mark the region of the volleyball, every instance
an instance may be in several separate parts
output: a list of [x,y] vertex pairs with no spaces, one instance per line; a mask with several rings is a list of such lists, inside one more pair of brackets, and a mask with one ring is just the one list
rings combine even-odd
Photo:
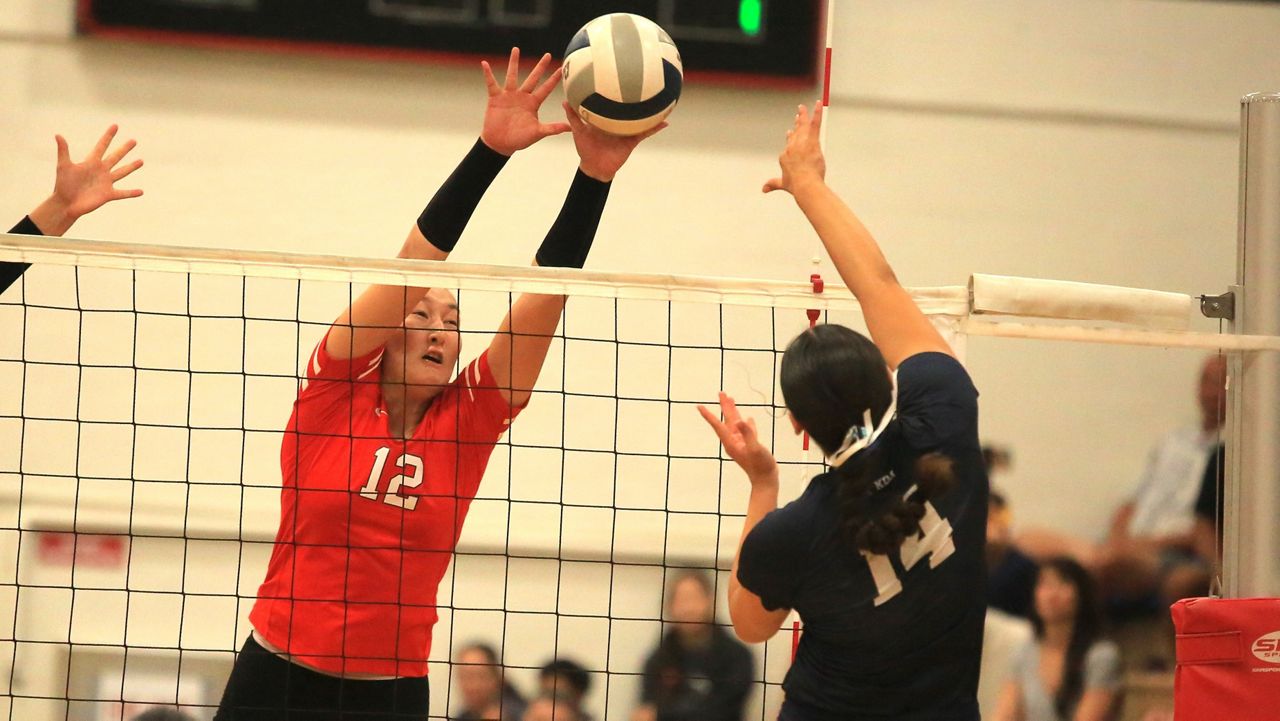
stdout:
[[669,34],[651,20],[634,14],[616,13],[599,17],[589,22],[578,31],[566,48],[563,65],[565,95],[570,105],[583,121],[607,133],[622,136],[637,135],[653,128],[665,120],[680,99],[683,82],[683,69],[680,54]]

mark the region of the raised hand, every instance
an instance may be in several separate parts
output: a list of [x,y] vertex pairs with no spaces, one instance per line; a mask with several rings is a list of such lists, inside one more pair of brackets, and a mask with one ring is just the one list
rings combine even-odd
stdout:
[[520,52],[518,48],[512,48],[504,81],[500,86],[488,62],[481,62],[488,91],[488,99],[481,135],[482,141],[493,150],[508,156],[529,147],[543,138],[570,131],[570,126],[564,123],[542,123],[538,116],[540,107],[561,80],[561,72],[554,72],[544,80],[552,59],[549,53],[544,55],[523,82],[518,84]]
[[776,460],[768,449],[759,440],[754,419],[743,419],[736,406],[734,399],[722,391],[719,395],[722,421],[711,411],[702,405],[698,405],[699,412],[717,434],[727,455],[745,471],[753,484],[762,481],[776,481],[778,469]]
[[820,143],[820,133],[823,115],[823,107],[820,101],[815,104],[812,115],[804,105],[799,106],[793,128],[787,132],[787,141],[785,149],[779,158],[782,175],[767,182],[762,189],[766,193],[781,189],[791,193],[798,184],[814,181],[821,182],[825,179],[825,160]]
[[586,175],[603,182],[610,182],[625,163],[639,143],[666,128],[668,124],[664,122],[652,129],[642,134],[634,136],[617,136],[611,135],[589,125],[576,115],[566,101],[563,105],[569,125],[572,129],[575,145],[580,158],[580,167]]
[[143,160],[136,160],[122,165],[125,158],[136,146],[136,141],[130,140],[113,150],[111,147],[119,128],[113,124],[104,134],[87,157],[79,163],[71,161],[68,142],[60,135],[55,136],[57,148],[57,166],[54,193],[31,214],[32,221],[48,236],[61,236],[81,217],[112,201],[140,197],[144,192],[139,189],[116,189],[116,184],[143,166]]

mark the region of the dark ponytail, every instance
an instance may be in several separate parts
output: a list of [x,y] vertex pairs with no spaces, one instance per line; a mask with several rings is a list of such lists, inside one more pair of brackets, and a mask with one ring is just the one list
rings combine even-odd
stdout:
[[[873,423],[879,424],[892,400],[892,385],[882,353],[868,338],[844,326],[823,324],[806,331],[793,340],[785,352],[780,367],[780,384],[788,410],[828,456],[838,452],[852,426],[865,424],[864,415],[869,408]],[[888,474],[891,466],[884,448],[874,444],[847,461],[833,472],[839,483],[837,495],[843,529],[859,550],[885,555],[897,549],[906,538],[919,533],[925,502],[944,494],[956,481],[952,460],[939,453],[929,453],[916,460],[912,481],[915,487],[910,496],[877,504],[877,482]]]
[[[914,489],[906,498],[899,497],[872,511],[875,489],[875,481],[882,476],[888,464],[881,459],[883,450],[869,449],[850,462],[862,467],[845,471],[843,466],[835,472],[841,480],[838,493],[843,526],[859,550],[882,555],[886,555],[899,548],[905,539],[921,532],[920,522],[925,514],[925,503],[947,492],[955,483],[954,464],[950,458],[940,453],[929,453],[918,458],[914,467]],[[865,463],[858,463],[864,456],[870,456]]]

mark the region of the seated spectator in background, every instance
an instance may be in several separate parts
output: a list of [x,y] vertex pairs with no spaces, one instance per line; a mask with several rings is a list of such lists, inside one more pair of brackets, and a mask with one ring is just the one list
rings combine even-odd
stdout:
[[546,693],[544,692],[531,702],[523,716],[523,721],[587,721],[578,709],[578,703],[565,695]]
[[153,707],[136,716],[132,717],[131,721],[195,721],[194,717],[175,708],[171,707]]
[[1198,498],[1194,507],[1195,519],[1192,531],[1192,548],[1194,555],[1172,565],[1165,575],[1161,594],[1171,602],[1179,599],[1208,595],[1215,570],[1220,567],[1222,532],[1225,455],[1225,448],[1220,445],[1211,453],[1205,468]]
[[577,721],[591,721],[591,717],[582,708],[585,697],[590,688],[590,676],[585,667],[571,660],[558,658],[543,665],[539,674],[539,681],[542,696],[553,696],[571,704]]
[[476,642],[465,645],[459,651],[455,659],[453,671],[462,700],[463,708],[452,717],[457,721],[487,721],[491,720],[518,721],[525,714],[525,701],[509,682],[505,681],[503,668],[499,665],[497,651],[489,644]]
[[1072,556],[1096,574],[1108,601],[1153,608],[1176,599],[1170,597],[1169,574],[1172,569],[1196,557],[1193,549],[1194,507],[1210,452],[1215,446],[1225,413],[1226,364],[1223,356],[1211,356],[1204,363],[1199,378],[1197,398],[1201,417],[1198,425],[1178,429],[1163,438],[1151,452],[1141,481],[1131,500],[1120,507],[1113,517],[1109,535],[1102,544],[1048,531],[1029,531],[1018,536],[1018,545],[1032,557],[1042,559],[1060,555]]
[[645,662],[641,704],[632,715],[633,721],[741,721],[752,682],[754,662],[750,651],[721,627],[714,625],[715,605],[714,589],[708,575],[695,569],[678,573],[670,584],[665,606],[670,625],[656,649]]
[[1193,531],[1193,545],[1198,556],[1211,566],[1216,566],[1221,561],[1221,544],[1222,540],[1225,474],[1225,447],[1220,443],[1211,454],[1204,472],[1199,495],[1195,507],[1195,527]]
[[988,444],[984,444],[981,449],[984,464],[988,474],[988,478],[992,480],[997,476],[1002,475],[1011,469],[1013,465],[1012,452],[1006,447]]
[[1042,562],[1036,586],[1032,617],[1035,636],[1014,657],[1013,672],[1002,693],[993,721],[1109,721],[1117,705],[1120,682],[1120,660],[1117,646],[1101,637],[1102,615],[1093,581],[1081,564],[1067,558],[1058,558]]
[[1017,548],[1012,541],[1012,514],[1003,495],[994,489],[990,492],[987,531],[988,606],[1013,616],[1025,618],[1029,616],[1038,570],[1036,562]]

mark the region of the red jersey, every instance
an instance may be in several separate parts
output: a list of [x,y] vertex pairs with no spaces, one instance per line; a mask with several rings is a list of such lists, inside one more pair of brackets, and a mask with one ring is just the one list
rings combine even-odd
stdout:
[[335,360],[325,350],[326,335],[311,356],[282,444],[281,522],[266,576],[249,620],[267,642],[305,664],[334,674],[367,674],[402,677],[426,675],[439,581],[444,575],[493,448],[518,411],[502,397],[484,354],[470,364],[432,403],[410,440],[401,440],[391,433],[381,391],[381,350],[357,359]]

